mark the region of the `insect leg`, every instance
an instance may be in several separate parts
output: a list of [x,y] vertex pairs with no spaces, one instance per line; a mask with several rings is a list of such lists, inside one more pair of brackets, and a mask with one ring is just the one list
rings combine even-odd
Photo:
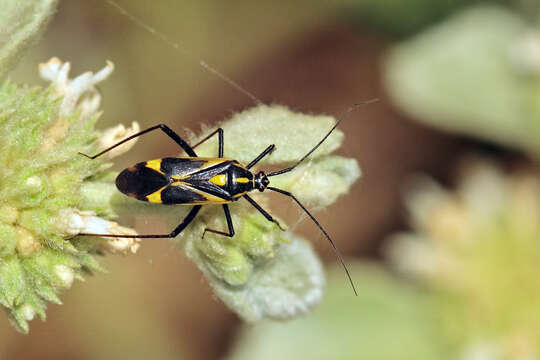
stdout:
[[201,205],[195,205],[188,214],[182,221],[171,233],[167,234],[161,234],[153,235],[155,234],[145,235],[123,235],[105,234],[101,234],[81,233],[76,236],[95,236],[113,238],[173,238],[177,236],[181,232],[191,223],[201,208]]
[[255,207],[267,220],[274,223],[283,231],[287,230],[275,219],[258,204],[251,197],[246,194],[246,195],[242,196]]
[[218,129],[214,131],[207,136],[192,147],[193,149],[195,148],[209,139],[217,133],[218,133],[219,145],[218,157],[221,158],[223,157],[224,137],[224,132],[222,128],[218,128]]
[[205,229],[202,236],[204,238],[206,231],[211,232],[217,234],[218,234],[229,237],[233,237],[235,233],[233,224],[228,205],[226,204],[221,205],[223,206],[224,211],[227,222],[229,233],[224,232],[207,228],[205,228]]
[[79,154],[91,159],[94,159],[102,155],[124,143],[139,136],[143,135],[154,130],[159,129],[161,130],[172,139],[190,156],[195,157],[197,156],[192,147],[186,142],[177,134],[167,126],[164,124],[158,124],[133,135],[128,137],[95,155],[91,156],[84,154],[79,152]]
[[264,157],[275,149],[275,145],[273,144],[269,146],[260,154],[245,167],[248,169],[249,169],[257,163]]

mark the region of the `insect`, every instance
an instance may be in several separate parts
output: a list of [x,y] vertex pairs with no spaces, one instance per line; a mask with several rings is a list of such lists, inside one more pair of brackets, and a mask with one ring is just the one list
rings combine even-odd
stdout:
[[[354,284],[342,257],[334,242],[318,221],[292,193],[270,186],[270,177],[287,173],[293,170],[307,158],[326,140],[339,124],[340,119],[312,149],[293,165],[274,172],[267,173],[260,171],[255,174],[249,170],[275,149],[275,144],[270,145],[248,164],[244,165],[235,160],[223,157],[224,139],[224,132],[222,128],[218,128],[192,147],[176,133],[164,124],[158,124],[133,135],[92,156],[80,153],[90,159],[94,159],[130,140],[155,130],[161,130],[173,140],[184,150],[188,157],[164,158],[141,162],[120,172],[116,179],[116,185],[119,191],[129,196],[143,201],[168,205],[187,205],[194,206],[174,230],[167,234],[131,235],[97,234],[81,233],[78,236],[95,236],[117,238],[174,238],[184,230],[194,219],[203,205],[220,204],[223,208],[228,228],[228,232],[208,228],[204,229],[203,236],[208,232],[233,238],[235,232],[228,204],[244,198],[269,221],[273,222],[283,230],[282,226],[247,193],[256,189],[261,192],[268,189],[292,198],[322,232],[331,245],[346,273],[353,290],[357,294]],[[193,149],[218,134],[219,145],[218,158],[199,158]]]
[[[332,239],[316,219],[292,193],[271,186],[268,178],[292,171],[315,151],[339,125],[341,118],[314,147],[292,166],[266,174],[263,170],[255,174],[249,170],[275,149],[275,145],[270,145],[246,166],[235,160],[223,157],[223,129],[219,128],[196,144],[191,146],[177,134],[164,124],[158,124],[129,137],[93,156],[83,155],[91,159],[95,159],[118,146],[132,139],[158,129],[162,131],[177,143],[189,157],[177,158],[163,158],[139,163],[121,172],[116,179],[117,188],[125,194],[147,202],[171,205],[190,205],[194,207],[170,234],[132,235],[92,234],[83,233],[78,235],[125,238],[173,238],[182,232],[194,219],[204,204],[222,204],[228,228],[228,232],[205,228],[202,237],[208,232],[233,238],[235,232],[228,204],[244,198],[269,221],[274,223],[284,231],[280,223],[251,198],[248,193],[256,189],[262,192],[268,189],[292,198],[316,225],[330,243],[345,271],[353,291],[357,295],[355,287],[343,258]],[[113,0],[105,0],[108,4],[132,22],[200,66],[203,70],[218,77],[232,88],[248,97],[256,104],[263,104],[260,99],[214,67],[198,57],[160,31],[129,12]],[[217,134],[219,139],[218,158],[199,158],[194,149]],[[378,99],[372,99],[352,106],[345,112],[350,113],[359,106],[378,101]]]

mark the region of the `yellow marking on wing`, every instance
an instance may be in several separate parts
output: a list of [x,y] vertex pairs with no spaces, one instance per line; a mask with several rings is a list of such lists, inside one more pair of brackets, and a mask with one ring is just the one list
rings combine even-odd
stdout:
[[239,177],[241,178],[236,178],[235,181],[237,183],[248,183],[250,180],[249,179],[244,177]]
[[213,161],[220,162],[233,161],[233,159],[229,158],[225,158],[207,157],[184,157],[182,158],[189,159],[195,161],[206,161],[204,162]]
[[220,203],[230,203],[231,201],[219,197],[205,192],[195,188],[191,186],[190,185],[189,183],[178,181],[179,182],[174,182],[169,185],[174,186],[180,186],[189,191],[191,191],[200,195],[204,197],[206,199],[204,200],[197,201],[193,201],[185,204],[188,204],[186,205],[193,204],[197,204]]
[[213,200],[195,201],[188,203],[188,205],[191,204],[196,204],[194,205],[201,204],[219,204],[232,203],[232,201],[219,198],[216,199],[219,199],[215,201]]
[[219,186],[225,186],[227,181],[227,176],[224,174],[218,174],[208,180],[212,183]]
[[230,200],[226,200],[217,196],[199,190],[194,188],[189,189],[205,197],[205,201],[197,201],[192,203],[224,203],[231,202]]
[[194,161],[203,161],[204,163],[198,168],[191,169],[191,171],[183,173],[180,175],[170,175],[171,179],[175,181],[181,181],[188,178],[194,174],[214,165],[223,163],[227,161],[231,161],[231,159],[225,158],[215,158],[193,157],[188,157],[187,159]]
[[233,165],[240,168],[245,170],[245,166],[241,164],[237,163],[233,163]]
[[228,200],[227,200],[211,194],[201,191],[197,189],[191,188],[191,190],[204,197],[205,197],[205,200],[201,201],[196,201],[192,202],[195,204],[200,203],[198,204],[213,203],[227,203],[232,201]]
[[156,159],[154,160],[150,160],[146,162],[146,167],[150,168],[162,174],[164,173],[161,170],[161,159]]
[[202,165],[201,169],[207,168],[212,166],[215,165],[229,161],[228,159],[220,158],[198,158],[206,161],[205,164]]
[[146,196],[146,199],[151,203],[162,203],[161,194],[162,190],[167,187],[165,186],[154,192]]

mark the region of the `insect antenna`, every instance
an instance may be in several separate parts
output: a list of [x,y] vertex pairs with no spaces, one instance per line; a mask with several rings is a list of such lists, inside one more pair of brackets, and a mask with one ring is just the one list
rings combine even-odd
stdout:
[[[322,232],[329,242],[344,269],[353,290],[356,296],[358,295],[354,284],[350,275],[349,271],[339,250],[329,235],[322,226],[300,201],[291,193],[287,191],[269,186],[266,188],[292,198],[308,216]],[[265,175],[268,177],[274,176],[290,172],[300,164],[314,152],[331,134],[338,126],[344,117],[361,106],[376,102],[380,99],[375,98],[351,106],[344,111],[344,115],[338,117],[340,118],[326,134],[312,149],[293,165],[289,167],[267,174]]]
[[189,51],[179,42],[174,41],[166,35],[129,12],[115,1],[113,0],[106,0],[107,4],[116,9],[119,13],[127,18],[137,26],[153,35],[158,39],[170,46],[175,50],[196,63],[207,72],[218,77],[234,89],[248,97],[256,104],[262,104],[262,101],[252,93],[244,88],[239,84],[213,66],[203,60],[198,58],[196,55]]
[[345,271],[355,295],[358,296],[356,289],[348,269],[340,252],[335,244],[329,235],[325,230],[315,218],[296,197],[291,193],[281,189],[272,187],[267,187],[267,189],[277,192],[290,197],[294,200],[311,219],[321,231],[330,243],[334,251]]
[[267,178],[268,177],[274,176],[286,173],[291,171],[299,165],[315,151],[331,134],[338,126],[345,116],[349,114],[361,106],[373,103],[379,101],[378,97],[366,101],[355,104],[351,106],[344,111],[344,116],[339,116],[339,119],[334,125],[327,133],[312,149],[293,165],[289,167],[273,172],[266,174]]

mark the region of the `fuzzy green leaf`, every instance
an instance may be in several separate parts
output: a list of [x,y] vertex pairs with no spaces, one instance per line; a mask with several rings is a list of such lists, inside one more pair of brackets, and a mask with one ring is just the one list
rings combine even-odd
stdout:
[[290,243],[277,248],[274,256],[253,266],[250,276],[242,286],[235,286],[215,276],[213,271],[202,261],[200,252],[190,247],[186,248],[188,255],[198,264],[200,269],[205,273],[216,293],[227,305],[246,321],[251,322],[259,321],[266,318],[275,319],[286,319],[296,317],[307,312],[321,300],[324,281],[324,276],[321,264],[309,244],[304,240],[289,233],[284,234]]
[[306,163],[301,165],[293,171],[272,179],[272,186],[280,188],[292,192],[306,205],[318,208],[329,206],[336,201],[338,197],[348,192],[350,187],[360,177],[361,171],[356,160],[337,156],[325,156]]
[[[298,160],[314,147],[332,127],[336,122],[333,117],[324,115],[310,115],[294,112],[283,106],[277,105],[260,105],[236,114],[220,125],[224,131],[224,152],[226,157],[235,159],[245,164],[251,161],[269,145],[275,144],[276,148],[271,155],[264,158],[261,164],[269,164],[290,163]],[[341,146],[344,135],[340,130],[336,130],[319,148],[312,156],[317,157],[329,154]],[[197,148],[198,156],[217,156],[217,141],[208,141]],[[199,138],[211,132],[208,128]]]
[[396,46],[390,52],[385,65],[386,85],[395,103],[415,119],[443,130],[477,137],[524,150],[536,156],[540,153],[540,108],[538,104],[538,76],[526,76],[517,69],[516,61],[524,62],[525,55],[517,51],[519,43],[524,41],[529,30],[525,21],[517,14],[505,8],[492,5],[485,5],[467,9],[410,40]]

